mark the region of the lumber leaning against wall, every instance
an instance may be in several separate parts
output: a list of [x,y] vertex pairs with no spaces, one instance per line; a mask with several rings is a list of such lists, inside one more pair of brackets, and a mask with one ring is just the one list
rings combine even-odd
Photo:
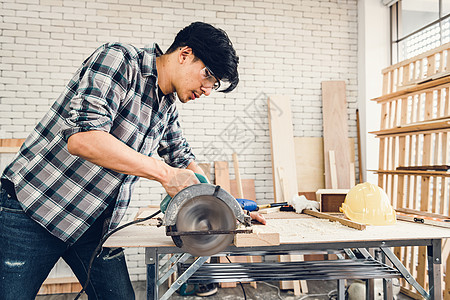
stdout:
[[[325,187],[328,189],[332,188],[337,189],[344,189],[352,187],[351,178],[351,166],[350,155],[347,142],[348,136],[348,125],[347,120],[348,118],[346,96],[346,87],[344,81],[322,81],[322,100],[324,149],[325,171]],[[335,174],[330,154],[334,153],[336,169],[335,167]],[[333,183],[335,179],[337,182],[337,186]]]

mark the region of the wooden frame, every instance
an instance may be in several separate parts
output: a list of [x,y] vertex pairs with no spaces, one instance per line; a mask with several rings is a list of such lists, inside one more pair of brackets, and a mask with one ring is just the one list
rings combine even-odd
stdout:
[[[378,175],[378,183],[386,192],[391,200],[391,204],[397,209],[415,210],[428,214],[436,214],[446,217],[450,216],[450,173],[446,170],[434,170],[432,166],[446,166],[449,162],[450,100],[450,42],[430,51],[387,68],[383,70],[383,96],[372,99],[381,105],[381,122],[379,131],[373,132],[379,139],[379,168],[375,171]],[[425,247],[397,247],[394,252],[422,286],[427,287],[427,263]],[[418,297],[413,288],[403,279],[401,282],[402,292],[413,298]],[[442,284],[445,288],[444,293],[444,299],[450,299],[450,276],[444,276]],[[446,254],[444,267],[450,266],[450,260]]]
[[388,67],[382,70],[383,78],[383,95],[393,93],[401,90],[413,85],[419,84],[425,81],[435,79],[450,74],[450,43],[448,43],[436,48]]

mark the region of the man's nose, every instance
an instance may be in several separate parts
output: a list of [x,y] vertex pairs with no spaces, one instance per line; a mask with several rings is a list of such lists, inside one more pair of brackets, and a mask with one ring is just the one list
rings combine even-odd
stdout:
[[213,87],[202,87],[201,90],[202,90],[204,95],[207,96],[209,96],[211,94],[212,88]]

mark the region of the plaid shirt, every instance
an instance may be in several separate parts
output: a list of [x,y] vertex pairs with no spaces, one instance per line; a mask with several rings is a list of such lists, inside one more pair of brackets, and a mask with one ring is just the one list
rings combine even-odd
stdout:
[[171,166],[185,168],[195,159],[189,146],[183,137],[178,120],[174,93],[158,99],[156,57],[162,54],[157,44],[150,48],[139,49],[132,46],[116,43],[109,43],[99,48],[85,61],[75,74],[64,91],[27,139],[14,159],[7,167],[2,176],[14,184],[17,197],[27,214],[60,239],[72,244],[81,236],[112,201],[116,201],[110,227],[115,228],[123,217],[130,200],[132,191],[139,177],[122,174],[99,166],[69,153],[67,149],[67,139],[75,133],[93,130],[107,131],[133,149],[145,155],[151,156],[156,152]]

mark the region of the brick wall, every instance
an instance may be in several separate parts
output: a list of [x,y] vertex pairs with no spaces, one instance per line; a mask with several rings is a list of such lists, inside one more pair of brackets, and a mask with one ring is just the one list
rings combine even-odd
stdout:
[[[231,155],[235,150],[239,155],[241,177],[255,179],[257,199],[267,203],[273,196],[270,142],[268,127],[266,99],[269,94],[285,94],[291,98],[295,136],[322,136],[321,80],[345,80],[347,84],[347,95],[349,118],[349,137],[356,137],[355,109],[357,105],[357,0],[323,0],[319,1],[291,0],[242,1],[182,0],[161,1],[133,0],[71,1],[55,0],[2,0],[0,28],[0,138],[22,138],[27,136],[65,86],[68,80],[84,58],[104,42],[117,41],[143,46],[156,41],[163,50],[167,49],[178,31],[193,21],[208,22],[227,31],[240,57],[240,85],[235,91],[227,95],[219,93],[179,106],[184,133],[195,151],[199,162],[211,162],[215,160],[231,160]],[[132,217],[140,206],[159,203],[163,196],[163,189],[156,183],[142,180],[135,192],[129,211],[128,218]],[[144,280],[143,249],[128,249],[130,270],[133,280]]]

